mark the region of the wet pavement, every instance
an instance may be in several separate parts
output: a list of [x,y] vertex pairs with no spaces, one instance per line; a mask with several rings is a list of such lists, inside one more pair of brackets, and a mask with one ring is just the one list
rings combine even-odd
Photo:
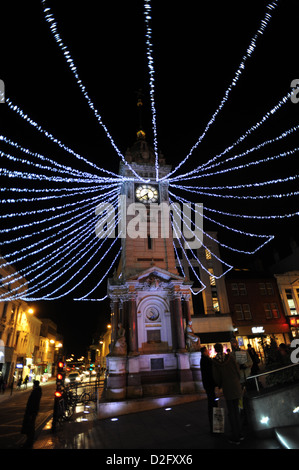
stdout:
[[[215,450],[220,449],[283,449],[275,436],[263,439],[251,433],[247,426],[244,426],[244,440],[238,445],[228,443],[229,433],[227,419],[224,434],[211,435],[209,429],[206,398],[197,401],[174,406],[170,408],[164,408],[118,416],[112,419],[98,419],[95,403],[88,406],[78,406],[72,420],[64,422],[61,427],[57,429],[55,433],[52,432],[52,420],[49,420],[38,435],[34,445],[34,449],[83,449],[122,450],[129,449],[152,450],[160,450],[171,449],[180,451],[189,450],[194,453],[199,449]],[[223,398],[219,406],[225,406]]]

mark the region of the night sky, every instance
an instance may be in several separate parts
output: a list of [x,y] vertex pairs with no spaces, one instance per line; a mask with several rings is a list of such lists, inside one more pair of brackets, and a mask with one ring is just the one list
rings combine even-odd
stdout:
[[[200,2],[190,1],[178,2],[152,0],[152,35],[155,71],[155,96],[159,147],[169,164],[176,165],[185,157],[197,140],[220,103],[263,16],[268,2],[263,0]],[[134,143],[138,124],[136,103],[138,90],[142,89],[144,94],[143,123],[148,142],[152,143],[151,120],[143,11],[143,2],[139,0],[104,2],[65,0],[61,2],[51,0],[49,4],[58,24],[59,32],[77,67],[79,75],[121,153]],[[16,0],[1,7],[1,50],[0,77],[5,83],[7,96],[34,120],[58,139],[95,164],[118,173],[120,159],[83,97],[43,16],[41,2]],[[202,143],[179,171],[185,172],[206,161],[231,144],[289,92],[292,80],[299,78],[298,41],[299,4],[297,0],[281,0],[264,35],[259,38],[254,54],[246,63],[246,69]],[[52,317],[64,337],[67,352],[84,353],[96,329],[100,329],[109,321],[109,302],[74,302],[72,293],[65,299],[37,303],[39,315]],[[0,104],[1,133],[34,152],[39,152],[61,163],[86,171],[92,170],[49,141],[5,105]],[[296,155],[269,164],[184,183],[213,186],[263,181],[296,174]],[[229,212],[252,214],[282,214],[297,210],[297,197],[255,202],[190,195],[192,200]],[[238,153],[271,138],[298,124],[299,105],[290,101],[236,149]],[[278,235],[295,232],[295,219],[259,222],[218,218],[220,222],[245,230]],[[251,159],[263,158],[296,148],[298,132],[290,137],[254,153]],[[299,189],[296,182],[269,186],[261,190],[252,189],[243,194],[285,193]],[[248,249],[254,246],[224,230],[221,234],[224,241]],[[20,179],[1,177],[1,187],[23,187]],[[249,262],[224,251],[223,259],[243,264]],[[91,281],[92,287],[104,272],[104,263]],[[1,142],[0,149],[19,156],[19,153]],[[99,298],[106,294],[106,281],[96,293]],[[12,211],[16,206],[1,205],[2,212]],[[11,251],[4,245],[0,248],[3,256]],[[207,222],[206,229],[219,230]],[[82,294],[89,289],[85,283]]]

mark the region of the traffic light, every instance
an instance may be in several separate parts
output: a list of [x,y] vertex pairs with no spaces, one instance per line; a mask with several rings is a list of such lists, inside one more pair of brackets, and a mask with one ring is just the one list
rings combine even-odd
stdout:
[[63,387],[65,374],[64,371],[64,363],[61,361],[59,361],[57,365],[57,369],[56,382],[57,389],[59,389],[62,385]]

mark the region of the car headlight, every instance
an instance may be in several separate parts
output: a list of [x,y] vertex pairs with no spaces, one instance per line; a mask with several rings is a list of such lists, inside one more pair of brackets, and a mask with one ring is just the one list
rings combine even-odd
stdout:
[[71,379],[67,378],[66,377],[65,382],[69,383],[71,381],[69,380]]
[[80,381],[80,377],[76,377],[76,381]]

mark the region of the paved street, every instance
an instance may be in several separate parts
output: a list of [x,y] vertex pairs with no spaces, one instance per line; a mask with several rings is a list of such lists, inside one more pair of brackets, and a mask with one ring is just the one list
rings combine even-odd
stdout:
[[[36,439],[33,449],[38,450],[58,450],[67,449],[102,450],[104,456],[115,455],[135,449],[138,455],[151,455],[157,450],[161,455],[172,450],[177,454],[197,456],[199,450],[216,450],[220,449],[243,450],[257,449],[278,450],[283,448],[275,437],[263,439],[252,434],[246,425],[244,429],[245,439],[237,446],[228,443],[229,432],[227,420],[224,434],[210,435],[207,412],[207,399],[203,398],[197,401],[174,406],[170,408],[162,408],[150,411],[139,412],[107,419],[99,420],[96,411],[95,403],[77,406],[76,411],[71,421],[65,421],[56,433],[52,432],[53,393],[55,388],[55,381],[43,385],[43,394],[40,411],[37,421]],[[14,391],[12,397],[8,390],[0,398],[0,449],[20,449],[25,437],[20,433],[25,407],[31,390],[29,386],[27,391]],[[220,398],[220,406],[225,406],[223,398]]]
[[174,406],[170,409],[162,408],[150,411],[146,411],[117,417],[113,420],[109,419],[99,420],[96,414],[95,405],[77,407],[77,412],[73,421],[65,422],[62,428],[54,434],[51,431],[51,421],[45,426],[34,445],[34,449],[87,449],[118,450],[122,451],[126,449],[153,450],[157,449],[161,452],[166,449],[191,451],[195,453],[199,449],[270,449],[281,449],[280,445],[275,438],[261,439],[254,436],[245,428],[245,438],[238,447],[228,443],[228,432],[213,437],[209,432],[207,412],[207,402],[205,398],[198,401]]
[[[7,389],[4,394],[0,394],[0,449],[13,449],[20,448],[21,444],[25,440],[25,436],[20,433],[27,401],[32,389],[32,384],[29,384],[27,389],[22,388],[21,391],[14,389],[12,395],[10,389]],[[37,418],[36,424],[36,428],[42,427],[51,415],[53,410],[53,396],[55,388],[55,381],[53,380],[42,385],[42,396],[40,406],[40,411]]]

